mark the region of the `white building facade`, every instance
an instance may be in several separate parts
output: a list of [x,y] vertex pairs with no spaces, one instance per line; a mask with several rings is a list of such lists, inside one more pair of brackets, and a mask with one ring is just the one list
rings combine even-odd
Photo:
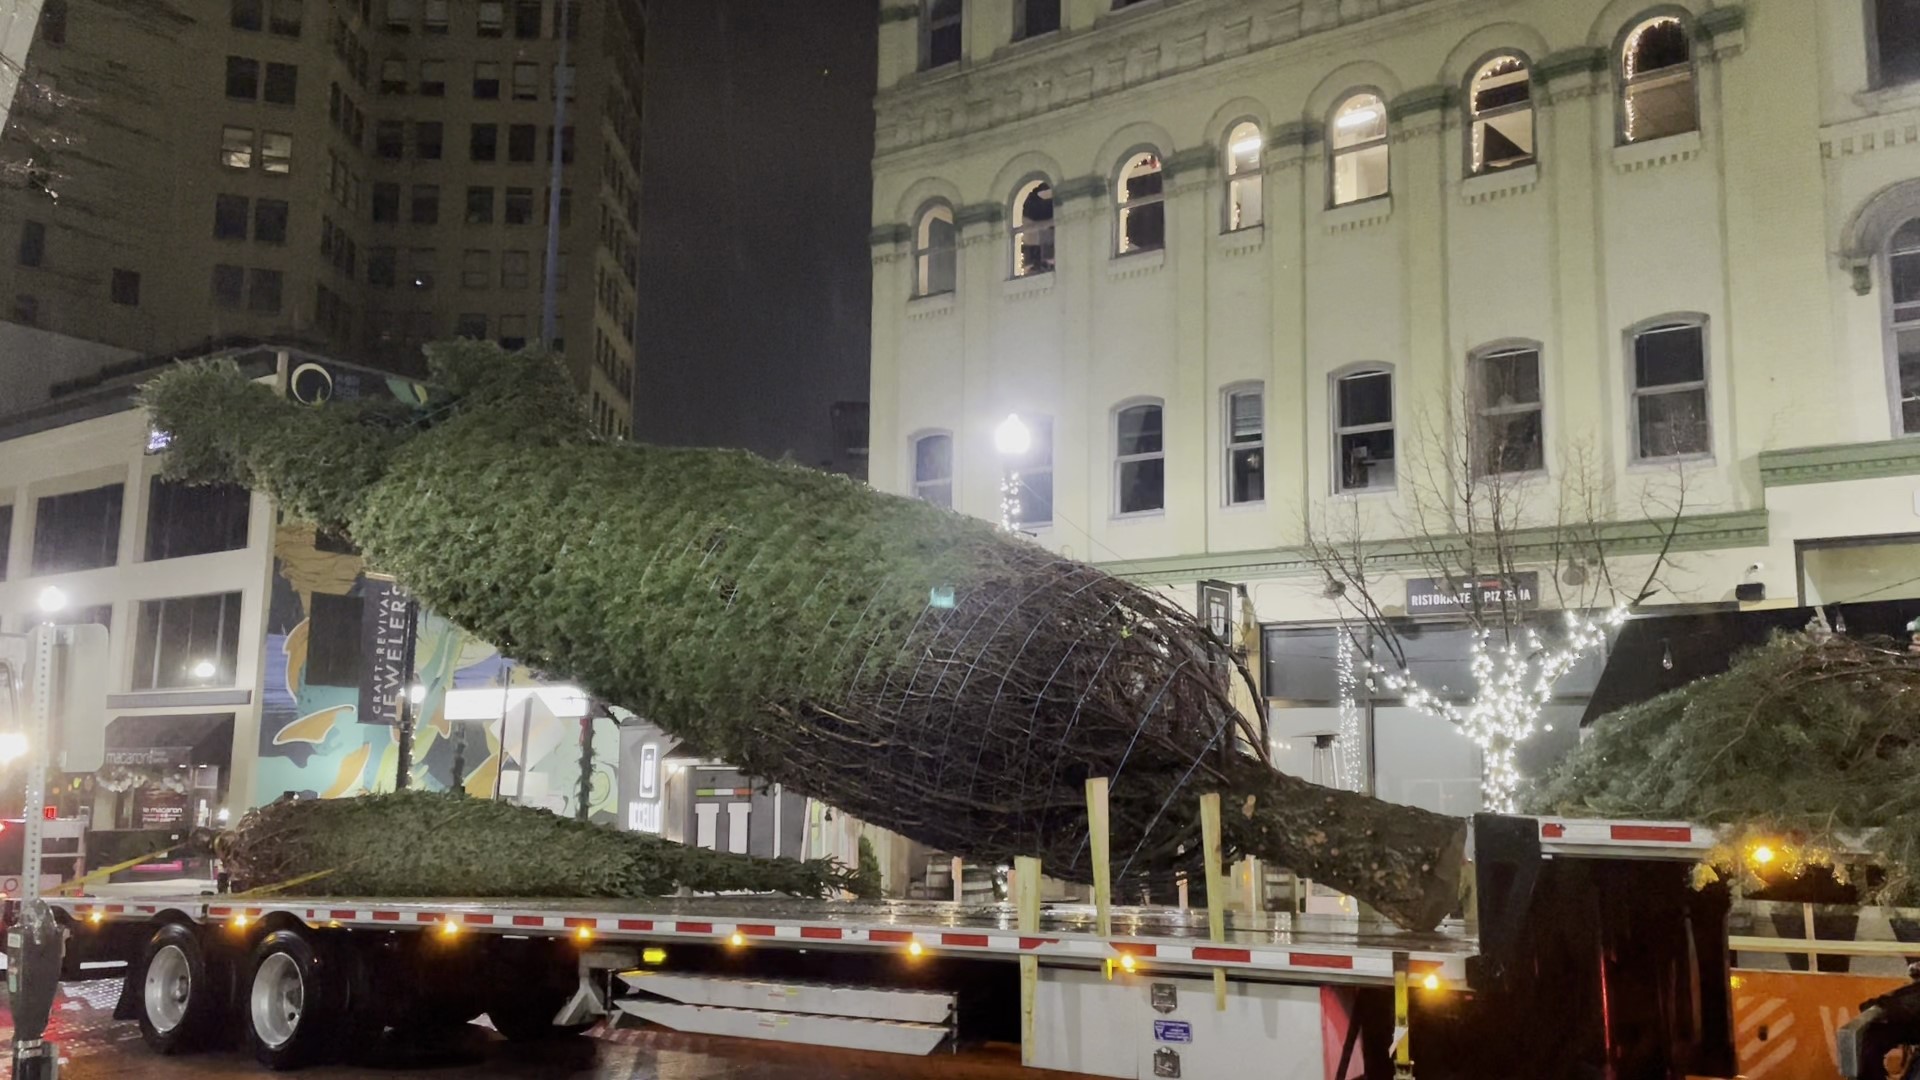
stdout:
[[[1602,519],[1629,535],[1685,490],[1675,562],[1654,605],[1829,604],[1920,596],[1920,353],[1920,3],[1679,0],[883,0],[874,169],[872,483],[997,519],[1008,472],[1021,476],[1014,516],[1041,544],[1173,591],[1191,605],[1202,580],[1239,585],[1282,652],[1289,627],[1323,626],[1339,614],[1302,548],[1310,533],[1347,520],[1376,542],[1406,538],[1417,484],[1464,433],[1474,469],[1511,480],[1531,524],[1556,520],[1575,471],[1606,497]],[[1390,707],[1372,713],[1371,783],[1380,794],[1459,812],[1478,807],[1476,764],[1426,718]],[[1275,722],[1281,760],[1309,769],[1300,740],[1329,729],[1330,699],[1268,680]],[[1024,455],[1001,454],[993,433],[1012,414],[1033,437]],[[1307,649],[1295,670],[1331,685],[1330,660]]]

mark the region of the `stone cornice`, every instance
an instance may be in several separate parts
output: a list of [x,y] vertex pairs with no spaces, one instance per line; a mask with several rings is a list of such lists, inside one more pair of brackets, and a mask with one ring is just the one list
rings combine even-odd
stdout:
[[1759,459],[1761,477],[1764,487],[1774,487],[1903,476],[1920,475],[1920,439],[1902,439],[1876,442],[1822,446],[1762,452]]
[[1090,175],[1062,181],[1054,186],[1054,196],[1057,202],[1062,203],[1084,199],[1097,198],[1106,194],[1106,182],[1099,176]]
[[1004,207],[997,203],[977,203],[960,207],[955,213],[954,218],[957,227],[962,228],[978,224],[992,224],[1001,221],[1005,215]]
[[870,247],[884,247],[907,243],[911,239],[912,229],[908,224],[900,223],[876,225],[870,232],[868,239]]
[[1606,72],[1610,66],[1607,51],[1597,47],[1578,47],[1553,53],[1537,61],[1532,72],[1536,78],[1549,83],[1574,75],[1585,76]]
[[[1284,548],[1100,563],[1102,569],[1145,585],[1174,584],[1209,578],[1235,580],[1312,575],[1317,572],[1304,546]],[[1687,516],[1676,527],[1670,552],[1690,552],[1766,546],[1768,539],[1768,516],[1765,509]],[[1426,553],[1436,546],[1451,551],[1465,547],[1460,537],[1446,537],[1425,544],[1402,538],[1366,544],[1367,563],[1382,570],[1421,571],[1431,567],[1433,559]],[[1597,541],[1610,557],[1656,554],[1661,548],[1668,522],[1647,520],[1599,525]],[[1520,565],[1550,565],[1556,558],[1556,528],[1525,529],[1512,536],[1510,555]]]
[[1168,0],[1165,6],[1100,21],[1093,29],[1064,34],[1052,41],[1029,43],[953,69],[907,76],[876,96],[876,159],[975,134],[1205,69],[1219,69],[1213,79],[1228,79],[1247,64],[1293,62],[1324,51],[1364,51],[1377,35],[1410,31],[1482,8],[1486,0],[1398,0],[1391,4],[1334,0],[1272,0],[1251,6],[1246,0]]
[[1213,147],[1206,145],[1200,145],[1173,153],[1164,159],[1163,168],[1167,178],[1178,177],[1187,173],[1212,169],[1217,162],[1217,155]]
[[919,17],[919,8],[911,4],[890,6],[881,8],[878,14],[878,20],[881,25],[897,22],[914,21]]

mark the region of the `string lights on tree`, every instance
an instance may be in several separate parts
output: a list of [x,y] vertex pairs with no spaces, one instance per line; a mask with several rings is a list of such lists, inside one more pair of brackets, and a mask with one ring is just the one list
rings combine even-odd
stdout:
[[1482,751],[1483,763],[1483,794],[1488,810],[1501,813],[1515,813],[1521,778],[1517,763],[1518,746],[1533,735],[1558,683],[1583,657],[1606,644],[1608,634],[1628,617],[1625,607],[1615,607],[1597,619],[1568,610],[1562,639],[1550,646],[1534,627],[1519,627],[1506,632],[1504,642],[1495,642],[1492,629],[1475,630],[1470,651],[1470,667],[1476,687],[1475,697],[1463,704],[1452,702],[1424,687],[1404,671],[1380,671],[1384,685],[1402,696],[1406,705],[1451,722]]
[[1344,629],[1338,635],[1336,658],[1339,721],[1337,771],[1340,787],[1357,792],[1363,791],[1364,783],[1360,754],[1361,738],[1361,721],[1358,700],[1358,684],[1352,638]]

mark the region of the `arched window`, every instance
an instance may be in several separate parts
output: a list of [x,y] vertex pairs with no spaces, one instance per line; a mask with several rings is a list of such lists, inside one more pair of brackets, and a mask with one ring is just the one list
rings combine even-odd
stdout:
[[1044,177],[1026,181],[1015,193],[1011,218],[1013,277],[1022,277],[1053,272],[1055,265],[1054,202],[1052,186]]
[[1226,149],[1226,230],[1231,231],[1259,226],[1263,222],[1262,155],[1264,140],[1260,127],[1250,120],[1234,125],[1228,134]]
[[1389,191],[1389,154],[1387,113],[1381,98],[1372,92],[1361,91],[1348,96],[1334,110],[1331,126],[1332,205],[1341,206],[1387,195]]
[[1116,495],[1116,512],[1120,515],[1151,513],[1163,510],[1165,503],[1165,451],[1162,407],[1157,401],[1125,407],[1116,411],[1116,455],[1115,459]]
[[1698,315],[1676,315],[1653,320],[1631,332],[1633,413],[1636,459],[1649,460],[1704,457],[1712,453],[1711,424],[1708,408],[1707,320]]
[[1887,248],[1888,268],[1888,330],[1889,376],[1895,390],[1899,419],[1899,433],[1906,435],[1920,434],[1920,217],[1907,222],[1894,233]]
[[1470,358],[1474,413],[1470,450],[1476,477],[1533,473],[1545,469],[1543,415],[1539,346],[1530,343],[1492,346],[1477,350]]
[[953,504],[953,463],[951,435],[945,432],[932,432],[913,439],[913,463],[912,492],[915,497],[942,507],[951,508]]
[[914,228],[915,279],[914,296],[920,297],[954,292],[957,278],[957,231],[951,207],[944,203],[933,203],[922,209]]
[[1118,250],[1120,254],[1162,249],[1165,237],[1165,216],[1162,162],[1157,152],[1145,151],[1132,155],[1120,172],[1116,198]]
[[1625,34],[1621,48],[1621,138],[1626,143],[1642,142],[1697,130],[1698,114],[1689,28],[1679,15],[1663,14],[1643,19]]
[[1535,159],[1534,113],[1530,90],[1530,73],[1526,60],[1515,53],[1493,57],[1478,68],[1472,77],[1468,90],[1471,119],[1471,172],[1478,174],[1529,164]]
[[1343,374],[1334,379],[1334,420],[1336,492],[1384,491],[1396,485],[1396,448],[1392,372],[1384,368],[1369,368]]

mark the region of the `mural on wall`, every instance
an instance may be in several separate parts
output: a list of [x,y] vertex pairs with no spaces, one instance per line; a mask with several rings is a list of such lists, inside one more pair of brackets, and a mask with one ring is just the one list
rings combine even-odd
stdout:
[[[336,798],[394,789],[398,752],[395,736],[401,694],[413,681],[402,671],[408,609],[405,595],[388,579],[369,573],[351,547],[317,534],[312,525],[287,518],[278,527],[265,649],[266,669],[255,801],[267,802],[291,792],[301,797]],[[521,794],[522,758],[527,762],[523,801],[571,816],[578,800],[579,721],[547,707],[553,696],[527,693],[548,683],[437,615],[421,610],[416,618],[415,677],[425,693],[416,710],[412,784],[421,790],[447,790],[457,782],[476,797]],[[417,384],[332,365],[307,364],[292,374],[290,393],[313,404],[383,393],[417,405],[427,393]],[[593,722],[594,772],[589,808],[594,821],[615,821],[618,728],[610,719]],[[471,693],[457,720],[450,715],[448,692],[498,690],[501,704],[475,719]],[[331,623],[315,640],[316,609]]]

